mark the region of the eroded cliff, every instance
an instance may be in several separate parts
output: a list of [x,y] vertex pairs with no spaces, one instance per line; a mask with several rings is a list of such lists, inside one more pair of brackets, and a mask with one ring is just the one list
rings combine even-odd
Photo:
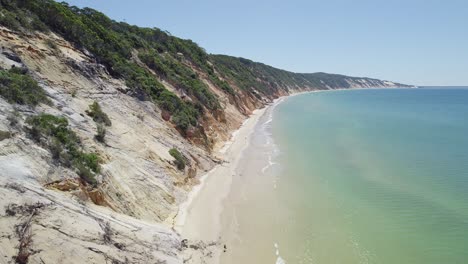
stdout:
[[[0,70],[7,72],[13,67],[37,82],[47,97],[48,103],[28,104],[0,97],[0,257],[4,263],[173,263],[190,262],[193,255],[209,257],[210,247],[217,247],[216,240],[211,243],[184,240],[172,228],[177,209],[202,174],[220,162],[215,153],[252,111],[263,106],[279,96],[305,90],[365,87],[394,87],[403,85],[373,79],[324,74],[295,74],[243,59],[224,56],[207,54],[195,44],[178,39],[155,29],[140,32],[133,27],[108,20],[104,22],[122,26],[109,29],[111,36],[137,31],[132,37],[142,37],[141,45],[129,46],[128,58],[107,59],[104,51],[91,52],[88,48],[96,48],[88,43],[80,43],[72,29],[51,26],[61,20],[58,10],[56,20],[48,19],[35,4],[50,5],[93,25],[87,18],[103,15],[92,10],[80,10],[50,1],[25,1],[21,6],[5,6],[4,10],[17,15],[31,14],[32,20],[41,22],[49,30],[27,29],[27,23],[0,28]],[[60,136],[49,132],[34,132],[36,128],[29,120],[44,113],[63,118],[66,122],[63,129],[76,138],[79,153],[91,153],[98,158],[99,168],[86,177],[74,161],[68,164],[63,160],[72,153],[69,144],[58,150],[54,144]],[[90,113],[90,108],[95,102],[112,123],[103,127]],[[180,152],[184,166],[170,153],[171,148]]]

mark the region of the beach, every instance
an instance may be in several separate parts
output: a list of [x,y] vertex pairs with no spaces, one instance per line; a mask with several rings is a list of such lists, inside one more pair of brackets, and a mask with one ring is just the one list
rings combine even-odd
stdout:
[[[249,118],[245,120],[241,127],[233,133],[231,140],[227,142],[225,146],[219,150],[219,154],[224,161],[222,164],[218,165],[206,174],[202,176],[201,183],[192,190],[186,202],[180,206],[179,213],[176,222],[175,229],[185,238],[193,240],[201,240],[207,242],[220,242],[219,236],[221,227],[220,216],[223,210],[223,201],[229,192],[232,180],[237,166],[242,153],[248,146],[250,137],[256,124],[260,118],[270,106],[261,109],[255,110]],[[214,255],[213,260],[218,259]],[[215,251],[215,255],[220,253]]]
[[[260,109],[256,109],[252,113],[242,124],[239,128],[233,132],[230,139],[214,154],[223,161],[201,177],[200,182],[189,194],[187,200],[179,206],[178,214],[175,220],[174,229],[184,238],[195,241],[203,241],[206,243],[218,243],[219,245],[211,258],[203,259],[207,263],[219,263],[221,254],[227,241],[231,239],[235,232],[235,227],[231,226],[229,212],[224,212],[226,206],[231,206],[233,202],[226,200],[231,191],[234,176],[244,173],[238,168],[245,164],[245,151],[249,149],[249,145],[260,122],[269,123],[272,121],[272,112],[275,107],[288,97],[296,96],[301,94],[320,91],[309,91],[305,92],[298,92],[277,98],[271,103]],[[262,162],[258,162],[253,166],[261,167],[263,171],[270,166],[271,160],[263,160]],[[221,234],[226,234],[224,239]]]
[[174,228],[185,238],[192,240],[201,240],[207,243],[214,242],[220,243],[219,251],[214,253],[212,259],[206,263],[218,263],[219,259],[219,254],[222,252],[223,240],[220,236],[222,226],[221,221],[221,217],[224,207],[224,201],[230,191],[233,178],[236,175],[239,164],[244,152],[249,146],[250,141],[256,126],[268,110],[271,109],[281,101],[280,97],[272,103],[260,109],[255,110],[243,123],[239,129],[233,132],[230,140],[218,151],[217,156],[223,160],[223,162],[201,177],[200,184],[194,187],[186,201],[181,205],[176,219]]

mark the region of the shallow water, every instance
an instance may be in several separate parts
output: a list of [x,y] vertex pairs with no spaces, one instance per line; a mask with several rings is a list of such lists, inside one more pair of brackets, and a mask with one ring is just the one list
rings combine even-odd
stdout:
[[265,115],[257,127],[249,149],[243,155],[242,165],[234,178],[231,192],[225,204],[222,239],[229,248],[222,258],[222,263],[301,263],[466,263],[468,253],[468,89],[403,89],[331,91],[301,95],[289,98]]

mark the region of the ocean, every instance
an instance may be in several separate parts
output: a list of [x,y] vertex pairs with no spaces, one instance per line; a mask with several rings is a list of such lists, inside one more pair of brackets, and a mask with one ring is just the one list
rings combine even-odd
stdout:
[[385,264],[406,263],[417,264],[468,263],[468,89],[431,87],[412,89],[370,89],[329,91],[310,93],[289,97],[266,113],[257,126],[248,148],[243,154],[241,164],[233,180],[222,217],[223,231],[220,238],[227,247],[220,263],[309,263],[313,264],[380,263]]

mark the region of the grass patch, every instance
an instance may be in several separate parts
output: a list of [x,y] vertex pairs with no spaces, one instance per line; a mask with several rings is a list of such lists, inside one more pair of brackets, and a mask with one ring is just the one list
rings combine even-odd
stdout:
[[30,117],[25,121],[31,126],[28,131],[32,139],[48,147],[51,152],[53,158],[58,161],[63,165],[76,169],[79,176],[86,182],[96,187],[97,182],[94,176],[100,172],[99,157],[94,153],[87,153],[83,152],[81,142],[77,135],[68,127],[68,122],[66,118],[47,114],[41,114],[39,115]]

